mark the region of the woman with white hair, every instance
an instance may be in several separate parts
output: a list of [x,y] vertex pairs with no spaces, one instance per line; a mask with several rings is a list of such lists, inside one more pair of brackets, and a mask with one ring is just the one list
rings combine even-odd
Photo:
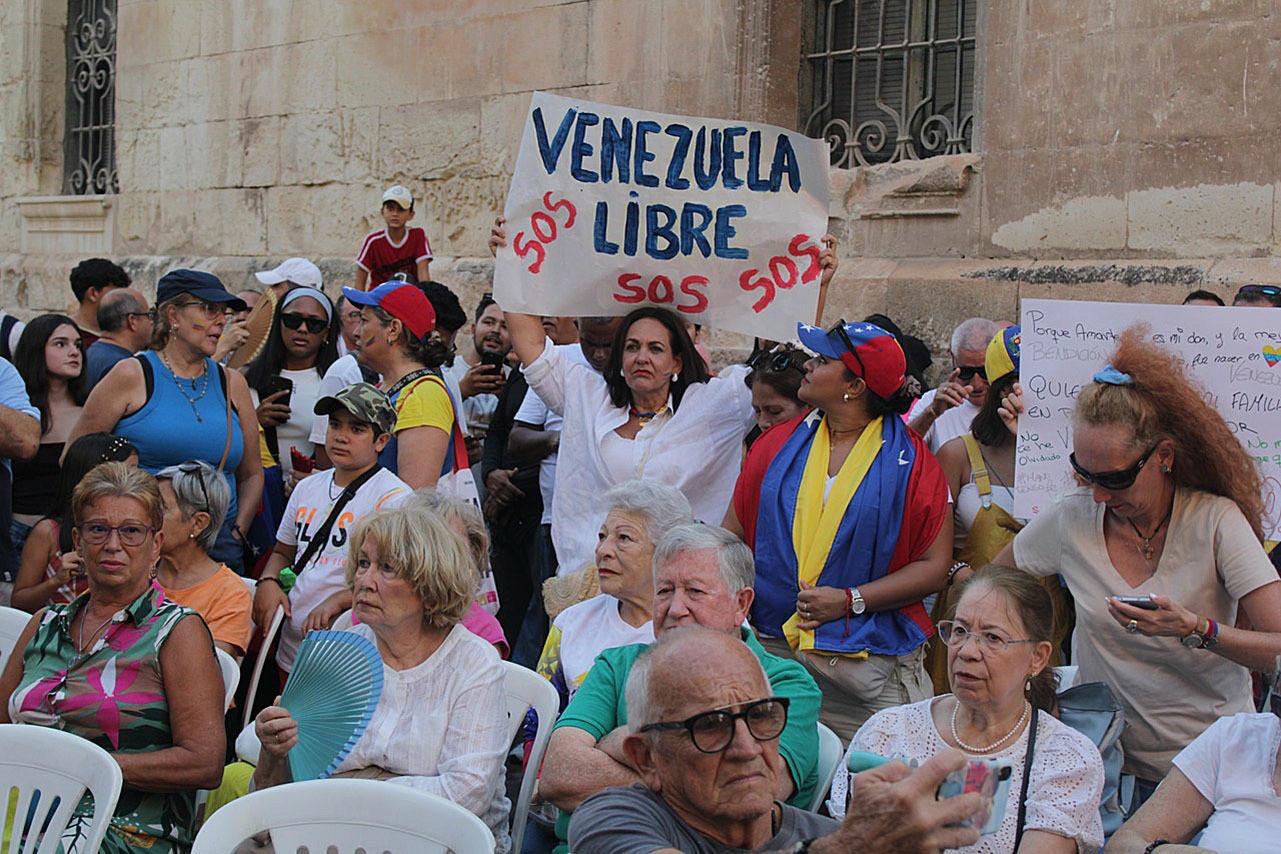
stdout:
[[156,476],[164,506],[164,519],[160,561],[156,566],[156,579],[170,599],[199,613],[212,633],[215,646],[239,659],[247,651],[252,634],[252,596],[243,580],[224,564],[212,558],[210,554],[226,516],[231,497],[230,487],[211,465],[197,461],[190,461],[159,470]]
[[652,623],[654,587],[652,564],[655,546],[671,529],[694,522],[690,504],[679,489],[653,481],[629,480],[610,488],[602,498],[607,513],[600,530],[594,559],[602,593],[563,610],[553,622],[537,668],[559,690],[563,709],[586,677],[597,656],[605,649],[637,643],[651,643],[654,638]]

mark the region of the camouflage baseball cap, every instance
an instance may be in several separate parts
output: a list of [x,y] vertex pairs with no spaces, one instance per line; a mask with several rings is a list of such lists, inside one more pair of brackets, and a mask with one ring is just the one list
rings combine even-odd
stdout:
[[340,408],[348,411],[357,418],[373,425],[382,433],[390,433],[396,421],[396,413],[386,394],[369,383],[362,382],[345,387],[336,394],[319,399],[313,408],[316,415],[327,415]]

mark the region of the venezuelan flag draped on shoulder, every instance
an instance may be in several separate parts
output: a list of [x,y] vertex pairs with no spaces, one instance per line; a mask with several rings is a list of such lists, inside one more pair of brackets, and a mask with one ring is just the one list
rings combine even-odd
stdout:
[[[898,610],[872,612],[826,623],[811,632],[798,629],[795,605],[800,585],[853,588],[885,576],[920,558],[939,534],[949,509],[947,485],[940,466],[921,439],[894,413],[875,418],[867,425],[834,479],[825,501],[830,442],[826,418],[818,410],[771,428],[753,446],[735,491],[734,507],[755,557],[757,571],[752,622],[761,634],[786,638],[793,648],[857,656],[869,654],[903,655],[919,647],[935,630],[920,601]],[[858,347],[864,361],[873,361],[878,333],[897,349],[897,343],[880,328],[866,324]],[[903,379],[892,374],[886,383],[869,382],[880,394]],[[853,369],[862,376],[861,363]]]

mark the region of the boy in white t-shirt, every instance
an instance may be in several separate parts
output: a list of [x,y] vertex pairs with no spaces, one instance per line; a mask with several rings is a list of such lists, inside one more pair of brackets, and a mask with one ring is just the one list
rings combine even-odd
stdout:
[[[278,531],[275,549],[257,585],[254,600],[254,619],[261,628],[268,625],[277,605],[283,605],[287,619],[282,627],[276,664],[288,673],[303,635],[312,630],[327,629],[336,617],[352,606],[352,595],[345,578],[348,534],[358,520],[380,508],[397,506],[413,493],[396,475],[377,466],[378,454],[389,441],[396,414],[386,395],[373,386],[362,382],[346,387],[334,395],[320,398],[313,408],[316,414],[330,417],[324,448],[334,467],[302,479],[291,495]],[[327,522],[338,504],[353,484],[357,488],[339,510],[337,518]],[[288,592],[280,574],[290,567],[296,578]],[[311,546],[325,527],[329,527],[323,545]]]

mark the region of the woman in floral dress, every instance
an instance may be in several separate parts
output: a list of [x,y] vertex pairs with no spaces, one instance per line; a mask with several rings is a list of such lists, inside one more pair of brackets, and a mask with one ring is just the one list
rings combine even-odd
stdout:
[[[163,505],[155,478],[124,463],[98,465],[78,486],[73,496],[74,541],[85,562],[89,590],[68,604],[52,606],[35,614],[20,638],[0,680],[0,697],[7,698],[7,707],[0,707],[0,721],[55,727],[88,739],[112,754],[122,769],[124,786],[101,851],[111,854],[159,854],[186,850],[190,842],[194,791],[219,784],[225,745],[223,729],[223,686],[207,627],[195,612],[167,600],[150,576],[160,552]],[[62,840],[67,852],[78,852],[93,810],[85,799]]]

